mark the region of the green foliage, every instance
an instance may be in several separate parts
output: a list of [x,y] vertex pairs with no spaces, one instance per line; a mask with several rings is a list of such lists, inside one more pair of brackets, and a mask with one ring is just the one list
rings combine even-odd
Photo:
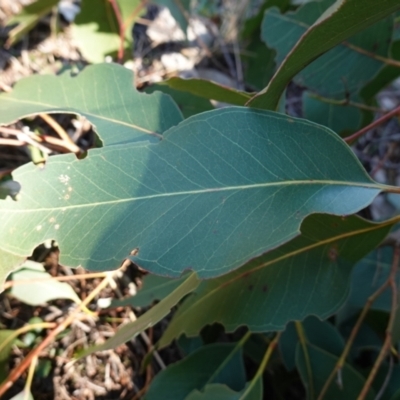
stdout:
[[[83,160],[71,154],[50,157],[43,169],[31,164],[18,168],[0,188],[0,281],[31,255],[35,247],[48,240],[58,241],[61,264],[97,271],[117,269],[126,258],[149,272],[138,295],[113,302],[112,306],[147,306],[159,301],[136,320],[124,325],[107,342],[85,349],[81,356],[118,346],[162,320],[174,307],[178,308],[157,345],[157,350],[176,340],[187,355],[156,375],[144,399],[263,399],[266,395],[267,368],[275,375],[268,388],[278,398],[286,398],[290,379],[302,384],[309,399],[316,399],[325,390],[324,399],[355,399],[363,389],[366,398],[399,399],[399,365],[394,365],[389,350],[398,357],[400,330],[397,290],[400,280],[396,272],[399,248],[392,235],[400,216],[376,224],[353,214],[369,206],[380,192],[399,193],[399,188],[374,182],[342,137],[363,127],[377,109],[376,95],[400,74],[398,0],[342,0],[305,1],[299,7],[285,0],[267,0],[242,29],[245,92],[205,80],[173,77],[137,92],[131,72],[114,63],[88,66],[78,74],[68,70],[57,76],[35,76],[21,80],[10,93],[0,95],[0,124],[7,124],[42,113],[65,113],[87,117],[103,146],[91,149]],[[121,44],[117,21],[107,0],[96,6],[85,0],[75,26],[83,55],[94,63],[130,44],[127,25]],[[16,284],[10,293],[30,305],[62,297],[80,302],[69,286],[48,280],[21,291]],[[302,95],[302,120],[284,113],[291,96],[284,91],[290,81],[305,89]],[[3,329],[0,333],[0,372],[5,380],[8,356],[19,333]],[[168,7],[185,32],[190,9],[189,1],[158,1]],[[23,269],[12,272],[11,280],[30,279],[49,274],[25,264]],[[140,3],[117,1],[124,21],[129,21]],[[35,21],[25,19],[21,17],[21,29],[28,29]],[[251,375],[244,372],[244,356],[255,372]],[[214,110],[212,100],[232,105]],[[222,328],[229,343],[218,343]],[[379,360],[376,376],[369,375],[375,361]]]

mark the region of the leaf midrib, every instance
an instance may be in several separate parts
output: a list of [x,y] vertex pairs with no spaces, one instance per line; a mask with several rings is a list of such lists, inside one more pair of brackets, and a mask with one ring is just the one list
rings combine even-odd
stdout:
[[319,185],[331,187],[332,186],[340,186],[359,187],[369,189],[373,189],[382,190],[382,186],[376,183],[367,183],[342,181],[322,180],[294,180],[292,181],[285,181],[247,185],[231,186],[220,188],[211,188],[178,192],[162,193],[138,197],[120,199],[116,199],[99,202],[95,202],[73,205],[69,205],[47,208],[38,208],[26,210],[16,210],[4,208],[3,210],[8,212],[25,213],[43,211],[49,211],[60,210],[64,211],[72,209],[118,204],[144,200],[149,200],[157,198],[173,197],[177,196],[194,195],[206,194],[216,192],[225,192],[241,190],[248,190],[260,188],[264,188],[284,186],[301,185]]

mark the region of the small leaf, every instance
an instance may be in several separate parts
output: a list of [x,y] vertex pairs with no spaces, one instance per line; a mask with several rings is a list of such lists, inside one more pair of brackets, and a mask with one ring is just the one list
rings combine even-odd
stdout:
[[197,277],[193,272],[183,283],[165,298],[136,320],[125,325],[117,331],[115,335],[108,340],[103,344],[91,347],[78,356],[83,357],[93,353],[93,352],[112,349],[130,340],[138,334],[143,331],[154,325],[167,315],[174,306],[185,296],[193,291],[198,286],[200,282]]
[[[106,55],[115,56],[120,46],[120,29],[112,6],[110,0],[83,0],[81,3],[81,10],[75,19],[75,23],[71,26],[74,38],[77,43],[81,53],[89,62],[96,63],[104,62]],[[123,22],[126,23],[133,12],[140,7],[140,0],[116,0],[116,3],[119,8]],[[124,50],[130,49],[132,44],[132,36],[131,29],[134,21],[129,21],[132,22],[125,27],[124,45]]]
[[[284,59],[268,86],[250,100],[247,104],[253,107],[275,110],[277,106],[281,95],[289,81],[293,78],[309,64],[324,53],[359,32],[396,11],[400,8],[399,0],[383,0],[378,2],[374,0],[364,0],[361,8],[358,0],[336,0],[323,14],[317,9],[318,14],[309,12],[307,22],[315,22],[309,27],[303,24],[295,26],[294,29],[302,31],[300,38]],[[291,31],[285,31],[285,35],[279,38],[290,36]],[[305,4],[304,7],[313,7],[315,3]],[[332,85],[332,89],[337,89],[336,85]],[[313,21],[319,16],[318,21]],[[362,74],[362,69],[357,71]]]
[[210,99],[235,105],[243,106],[251,97],[251,95],[245,92],[240,91],[208,80],[195,78],[185,79],[177,77],[174,77],[159,83],[159,85],[166,85],[171,88],[185,92],[188,92],[192,94],[206,99]]
[[73,301],[78,304],[80,303],[80,299],[69,284],[54,280],[50,274],[46,272],[41,264],[30,261],[26,261],[18,271],[11,273],[11,279],[17,283],[8,291],[12,296],[29,305],[35,306],[43,304],[53,300],[62,299],[68,299]]
[[262,400],[263,388],[261,379],[258,379],[257,383],[253,386],[250,392],[245,394],[246,388],[239,392],[234,391],[227,386],[222,384],[209,384],[205,386],[204,391],[195,390],[188,395],[185,400]]
[[218,344],[205,346],[194,352],[184,359],[175,363],[159,373],[154,379],[145,397],[145,400],[157,400],[161,398],[168,400],[184,400],[195,389],[202,390],[207,384],[216,383],[224,384],[235,390],[241,390],[245,384],[245,373],[243,364],[241,348],[236,348],[234,344]]
[[181,111],[184,117],[185,118],[207,111],[214,109],[214,108],[209,100],[188,92],[183,91],[174,89],[166,85],[162,84],[153,84],[145,88],[145,93],[152,93],[157,90],[171,96]]
[[[306,344],[307,358],[304,354],[304,352],[300,345],[298,346],[296,360],[298,370],[309,395],[310,395],[310,389],[309,385],[310,379],[313,384],[315,399],[321,391],[327,379],[338,360],[337,357],[311,344]],[[356,370],[348,364],[346,362],[341,369],[341,387],[335,380],[330,386],[324,398],[326,400],[349,399],[356,399],[360,393],[365,383],[365,378]],[[373,389],[370,389],[366,397],[367,400],[372,400],[376,397]],[[312,377],[309,376],[308,371],[311,371]],[[307,359],[309,362],[309,369],[307,365]]]
[[34,399],[30,391],[25,389],[19,393],[11,398],[10,400],[34,400]]
[[[351,289],[349,298],[345,305],[359,309],[363,308],[369,297],[380,287],[387,281],[390,273],[393,257],[393,246],[385,246],[377,249],[373,251],[356,265],[352,274],[351,281]],[[388,287],[376,300],[371,306],[372,309],[390,312],[392,304],[392,296],[390,287]],[[398,274],[396,277],[398,287],[400,284],[400,277]]]
[[186,300],[176,313],[160,341],[159,346],[164,346],[184,333],[188,336],[195,336],[205,325],[217,322],[223,325],[229,333],[241,326],[246,324],[252,332],[261,332],[283,330],[289,321],[304,319],[307,315],[315,315],[324,320],[335,312],[344,304],[348,294],[351,267],[370,250],[381,242],[396,221],[390,221],[383,224],[374,224],[353,216],[345,219],[326,215],[315,215],[307,218],[302,225],[302,235],[288,243],[250,262],[242,268],[220,278],[203,282],[191,297]]
[[[326,321],[322,321],[313,316],[309,316],[302,323],[302,324],[308,343],[312,344],[336,356],[340,356],[345,346],[344,340],[337,329],[330,323]],[[288,370],[295,369],[296,349],[299,342],[295,324],[292,322],[287,325],[285,330],[282,334],[279,342],[279,346],[285,365]]]
[[8,374],[9,358],[15,339],[15,331],[11,330],[0,330],[0,384],[7,378]]
[[35,27],[40,20],[47,14],[51,12],[52,8],[58,4],[59,0],[38,0],[24,7],[22,11],[18,15],[14,16],[7,21],[7,26],[11,26],[17,24],[8,34],[8,39],[6,43],[6,47],[8,48],[12,46],[17,42],[28,32]]

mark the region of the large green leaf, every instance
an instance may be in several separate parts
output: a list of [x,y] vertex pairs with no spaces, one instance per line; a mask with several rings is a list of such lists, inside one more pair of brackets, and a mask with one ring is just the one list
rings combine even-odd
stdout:
[[347,145],[331,131],[321,126],[275,113],[245,108],[232,107],[208,112],[190,118],[164,133],[162,140],[156,144],[145,142],[126,143],[92,150],[86,159],[79,160],[73,155],[52,156],[43,170],[29,164],[16,170],[13,176],[22,186],[18,201],[7,199],[0,202],[1,231],[0,236],[1,249],[4,254],[30,255],[34,247],[48,239],[56,239],[61,249],[60,263],[73,266],[80,265],[92,270],[111,270],[128,257],[145,269],[160,275],[178,276],[187,269],[195,270],[201,277],[213,277],[234,270],[251,259],[297,236],[301,222],[307,215],[318,212],[342,215],[354,213],[368,205],[383,187],[371,180]]
[[383,239],[395,222],[374,224],[353,216],[345,219],[326,215],[312,215],[304,221],[301,229],[302,235],[231,273],[217,279],[203,282],[191,297],[184,302],[169,325],[160,342],[160,346],[165,346],[175,338],[184,333],[188,336],[195,336],[205,325],[217,322],[223,324],[227,331],[233,331],[241,325],[247,325],[251,331],[260,332],[282,330],[289,321],[303,319],[309,315],[315,315],[323,319],[331,315],[342,306],[348,295],[351,267]]
[[[383,0],[378,2],[374,0],[364,0],[361,7],[359,0],[338,0],[331,5],[321,16],[325,3],[312,3],[304,5],[301,10],[307,8],[308,14],[294,25],[292,20],[293,14],[283,16],[276,11],[267,10],[266,18],[271,15],[281,19],[289,19],[291,23],[291,29],[287,29],[279,38],[284,43],[290,43],[290,49],[268,86],[250,100],[248,104],[254,107],[269,109],[276,109],[281,95],[289,81],[294,77],[316,58],[345,40],[389,15],[400,8],[399,0]],[[332,88],[343,93],[343,83],[339,86],[332,84]],[[330,71],[329,67],[325,66],[323,72]],[[362,68],[357,71],[363,74]]]
[[212,344],[201,348],[190,355],[183,360],[176,363],[159,373],[154,379],[145,397],[145,400],[157,400],[161,398],[168,400],[184,400],[194,389],[203,389],[207,384],[216,383],[224,384],[237,391],[243,389],[245,382],[245,374],[242,357],[242,351],[241,347],[237,348],[234,344]]
[[12,92],[0,95],[0,124],[6,124],[11,123],[23,117],[41,113],[48,113],[63,112],[83,115],[94,125],[105,146],[142,140],[149,140],[158,141],[157,135],[180,122],[182,117],[176,105],[170,97],[158,92],[151,95],[139,93],[133,86],[132,72],[116,64],[101,64],[86,68],[75,77],[68,71],[59,76],[46,75],[40,76],[32,76],[22,80],[17,84]]

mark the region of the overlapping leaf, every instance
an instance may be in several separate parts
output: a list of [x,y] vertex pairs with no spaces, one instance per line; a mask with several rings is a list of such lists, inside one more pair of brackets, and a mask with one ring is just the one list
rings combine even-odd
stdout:
[[[19,201],[6,200],[0,203],[1,232],[0,237],[1,248],[4,253],[25,256],[30,254],[35,246],[47,239],[56,239],[61,249],[61,263],[75,266],[80,264],[91,270],[108,270],[118,266],[129,255],[138,264],[156,274],[178,276],[186,269],[193,269],[202,277],[218,276],[237,268],[249,260],[289,240],[298,234],[301,221],[310,213],[323,212],[342,215],[354,213],[369,204],[382,188],[369,178],[349,148],[332,132],[318,125],[274,113],[234,107],[204,113],[190,118],[164,133],[163,140],[156,144],[144,142],[126,143],[92,150],[84,160],[78,160],[72,155],[52,157],[42,171],[29,164],[17,170],[13,178],[22,185]],[[110,95],[104,99],[96,88],[92,100],[99,112],[98,123],[107,120],[104,128],[116,128],[109,121],[122,115],[130,122],[130,110],[136,115],[137,107],[109,108]],[[18,113],[10,107],[10,96],[5,96],[5,103],[17,118]],[[85,93],[92,88],[83,79],[81,87]],[[146,122],[151,117],[138,113]],[[129,132],[123,130],[125,142]],[[111,132],[107,131],[106,138],[110,141]],[[80,94],[76,101],[83,101]],[[158,110],[162,116],[166,110]],[[27,98],[24,104],[31,104]],[[159,107],[153,107],[154,114]]]
[[[276,109],[281,95],[289,81],[294,77],[316,58],[345,40],[389,15],[400,8],[400,5],[397,0],[386,0],[378,2],[371,0],[363,1],[361,8],[358,0],[338,0],[334,2],[330,1],[331,6],[321,15],[324,8],[322,3],[316,3],[316,8],[310,10],[304,20],[296,26],[292,25],[293,30],[286,31],[280,37],[288,46],[289,52],[266,88],[250,100],[248,104],[254,107],[269,109]],[[343,91],[343,86],[331,85],[333,89]],[[312,7],[314,4],[305,4],[302,9]],[[292,34],[294,40],[288,40]],[[363,68],[357,70],[360,74]]]
[[161,134],[166,130],[180,122],[182,117],[175,103],[167,96],[159,92],[150,95],[138,93],[133,86],[132,72],[120,66],[113,64],[101,64],[86,68],[75,77],[68,71],[59,76],[44,75],[40,76],[32,76],[22,80],[17,84],[12,92],[0,95],[0,124],[7,124],[24,117],[44,112],[48,113],[63,112],[83,115],[94,125],[104,144],[107,145],[146,140],[158,141],[157,134]]
[[236,348],[234,344],[213,344],[201,348],[193,353],[183,360],[176,363],[159,373],[152,383],[145,397],[146,400],[155,400],[161,398],[175,400],[184,400],[193,390],[197,389],[202,390],[207,384],[218,383],[224,384],[236,391],[242,390],[245,383],[245,374],[242,357],[242,347]]
[[[324,385],[335,365],[339,361],[337,357],[311,344],[307,344],[306,349],[307,355],[304,354],[304,350],[298,345],[297,354],[297,366],[301,376],[303,383],[306,387],[309,398],[316,398],[321,391]],[[330,386],[324,398],[328,400],[334,400],[339,398],[354,399],[359,395],[366,381],[363,375],[350,365],[345,363],[341,369],[341,382],[340,386],[334,381]],[[371,400],[376,398],[374,390],[370,389],[364,399]]]
[[[344,99],[356,93],[369,81],[373,78],[384,64],[368,55],[359,51],[367,51],[374,55],[387,57],[391,41],[393,26],[393,18],[387,18],[380,21],[324,54],[305,68],[294,77],[294,81],[298,84],[316,92],[323,96],[338,99]],[[324,8],[328,7],[332,0],[326,0],[319,2],[312,2],[305,5],[296,12],[292,13],[282,14],[275,8],[268,10],[264,15],[262,37],[269,47],[275,49],[277,53],[276,61],[280,65],[292,48],[306,31],[310,20],[319,16]]]
[[[83,56],[90,62],[99,63],[104,61],[105,56],[110,55],[116,55],[118,48],[119,50],[121,40],[120,35],[120,28],[111,2],[107,0],[83,0],[81,3],[81,10],[72,26],[72,31],[76,42]],[[123,45],[124,49],[128,49],[132,43],[132,27],[134,20],[130,20],[131,16],[140,10],[140,0],[116,0],[116,5],[120,11],[122,22],[126,25]]]
[[128,341],[141,332],[156,324],[169,313],[172,308],[185,296],[190,293],[199,285],[200,281],[194,273],[192,273],[186,278],[184,282],[160,302],[134,321],[124,325],[119,329],[115,335],[102,344],[94,346],[85,350],[81,355],[82,357],[91,354],[96,351],[112,349]]
[[220,278],[202,283],[191,297],[187,299],[175,315],[160,342],[160,346],[166,345],[184,333],[188,336],[195,336],[205,325],[217,322],[223,324],[227,331],[233,331],[241,325],[247,325],[251,331],[260,332],[282,330],[289,321],[303,319],[309,315],[316,315],[321,318],[327,318],[342,306],[349,292],[351,270],[354,263],[376,246],[385,236],[394,223],[390,221],[382,225],[370,223],[354,216],[344,220],[338,217],[323,215],[315,215],[307,218],[302,225],[302,235],[277,249],[249,263],[244,267]]
[[234,89],[208,80],[195,78],[185,79],[177,77],[173,77],[161,83],[161,84],[180,91],[187,92],[200,97],[228,103],[230,104],[242,106],[250,99],[251,95],[245,92]]

